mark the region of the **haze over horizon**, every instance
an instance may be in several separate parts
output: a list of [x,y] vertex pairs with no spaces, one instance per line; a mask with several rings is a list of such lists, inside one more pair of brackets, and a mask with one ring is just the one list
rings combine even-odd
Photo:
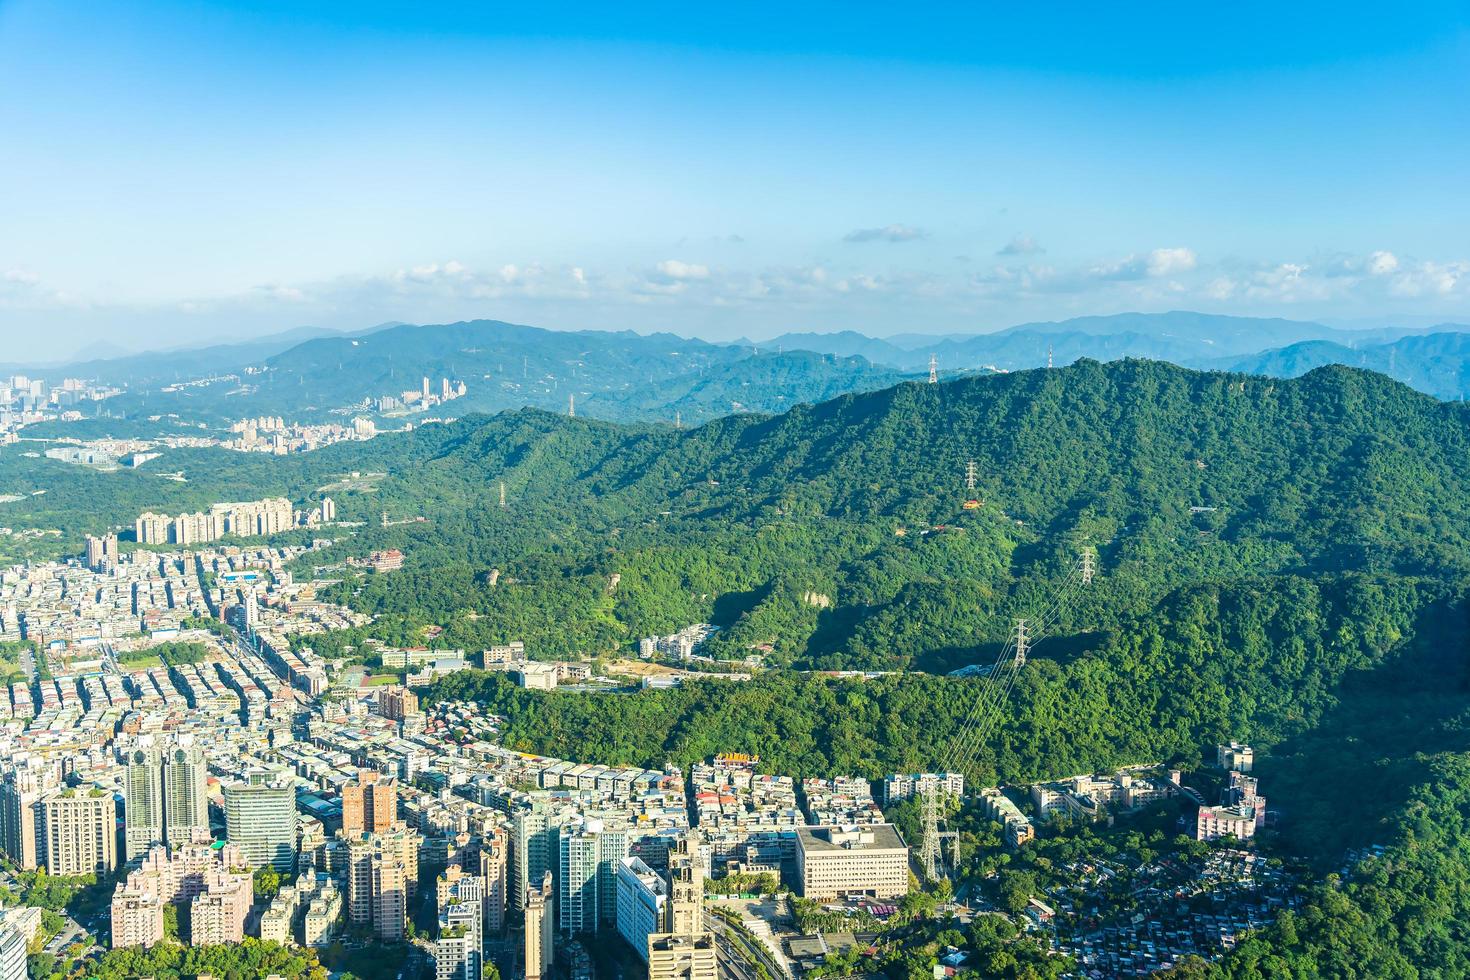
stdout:
[[1244,5],[1225,23],[1199,11],[1068,11],[957,8],[898,13],[874,6],[704,12],[656,4],[614,14],[590,4],[502,10],[454,4],[409,13],[387,4],[330,4],[305,14],[289,3],[0,4],[0,327],[7,361],[65,359],[89,349],[156,349],[318,326],[335,329],[493,317],[551,328],[661,330],[719,340],[849,328],[873,334],[975,332],[1079,315],[1181,309],[1323,321],[1470,319],[1470,201],[1461,184],[1470,132],[1455,124],[1470,74],[1470,16],[1447,2],[1386,14],[1379,8]]

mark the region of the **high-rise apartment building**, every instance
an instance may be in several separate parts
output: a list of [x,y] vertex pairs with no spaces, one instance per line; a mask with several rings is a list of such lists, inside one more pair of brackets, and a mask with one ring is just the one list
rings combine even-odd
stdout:
[[293,873],[296,862],[296,809],[294,788],[278,774],[255,772],[248,775],[245,782],[226,786],[223,790],[227,840],[239,847],[244,858],[253,869],[269,865],[283,874]]
[[38,850],[44,853],[43,862],[49,874],[60,876],[109,875],[118,865],[116,846],[117,818],[113,794],[100,790],[52,790],[41,798],[37,805],[40,816],[38,831]]
[[422,713],[418,696],[410,688],[393,686],[383,688],[379,691],[378,698],[379,711],[382,716],[391,720],[402,721],[408,718]]
[[169,543],[172,520],[168,516],[150,512],[140,515],[135,521],[135,540],[141,544],[164,544]]
[[554,961],[555,906],[553,876],[549,870],[543,874],[536,887],[529,889],[522,898],[521,905],[525,911],[524,945],[523,950],[525,980],[541,980],[551,972]]
[[365,835],[348,843],[347,900],[349,921],[358,924],[370,924],[378,938],[399,942],[405,933],[408,906],[416,891],[419,841],[417,832],[401,827],[390,832]]
[[38,835],[39,815],[37,804],[43,794],[61,785],[60,769],[56,762],[44,760],[38,757],[22,755],[11,759],[0,776],[0,849],[17,865],[24,870],[33,870],[44,862],[44,848]]
[[85,565],[94,572],[104,572],[116,567],[119,554],[117,535],[111,533],[101,536],[85,536]]
[[511,817],[512,844],[511,857],[512,899],[517,910],[523,910],[528,897],[539,884],[545,874],[554,868],[559,837],[558,830],[553,825],[553,814],[548,800],[543,797],[536,797],[529,804],[516,808]]
[[557,907],[559,927],[566,934],[594,932],[603,924],[612,924],[616,915],[616,876],[618,864],[628,853],[628,835],[625,829],[607,827],[602,820],[590,819],[580,824],[570,824],[561,828],[559,843],[558,892]]
[[164,907],[178,906],[181,919],[189,923],[189,940],[196,946],[240,941],[253,897],[253,878],[239,849],[233,845],[197,843],[171,849],[157,844],[114,890],[111,909],[112,947],[150,946],[164,938]]
[[10,924],[0,925],[0,980],[28,980],[28,971],[27,942],[25,936],[18,927]]
[[497,827],[485,834],[480,841],[479,856],[479,873],[485,884],[485,915],[484,930],[486,935],[496,935],[504,929],[507,900],[507,888],[509,836],[504,828]]
[[206,785],[208,769],[203,745],[191,734],[177,737],[165,747],[162,759],[162,787],[164,803],[165,843],[174,847],[209,839],[208,800]]
[[208,802],[206,787],[207,765],[202,745],[190,734],[166,740],[146,734],[119,754],[124,767],[125,827],[126,860],[131,861],[149,852],[153,845],[163,843],[176,847],[209,839]]
[[483,934],[485,881],[480,876],[466,873],[457,865],[450,865],[436,883],[436,900],[439,935],[434,950],[436,980],[481,980],[483,973],[484,949]]
[[152,736],[145,736],[138,744],[122,750],[120,755],[123,771],[125,858],[132,861],[146,855],[153,846],[165,841],[165,833],[162,752]]
[[641,959],[648,956],[648,936],[664,931],[667,886],[663,878],[638,857],[626,857],[619,864],[617,874],[617,904],[616,925],[619,932]]
[[206,872],[204,892],[193,898],[189,908],[190,942],[194,946],[219,945],[242,942],[244,936],[244,929],[253,901],[253,876],[248,872],[237,872],[221,867],[212,867]]
[[342,834],[349,839],[360,837],[365,833],[382,833],[390,830],[397,824],[397,784],[395,779],[370,770],[359,770],[356,783],[345,785],[342,790],[343,823]]

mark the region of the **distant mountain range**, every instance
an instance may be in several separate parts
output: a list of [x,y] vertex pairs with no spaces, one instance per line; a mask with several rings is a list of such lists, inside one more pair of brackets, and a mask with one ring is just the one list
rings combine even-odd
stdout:
[[[1225,316],[1179,311],[1157,314],[1129,313],[1023,324],[987,334],[868,336],[859,332],[790,333],[759,342],[715,343],[663,333],[547,330],[489,320],[427,326],[386,324],[348,335],[308,327],[248,342],[83,362],[34,372],[42,376],[82,376],[128,385],[129,394],[103,403],[109,414],[137,418],[168,414],[211,423],[268,413],[303,420],[343,417],[348,410],[372,415],[376,399],[418,389],[426,377],[437,392],[441,377],[466,383],[467,395],[437,408],[433,414],[454,416],[524,407],[577,411],[610,420],[696,423],[738,412],[773,413],[847,392],[875,390],[927,372],[932,357],[942,376],[1011,371],[1090,359],[1148,358],[1189,366],[1291,378],[1328,363],[1371,368],[1445,400],[1463,398],[1470,386],[1470,326],[1448,323],[1431,327],[1346,330],[1308,321]],[[234,380],[163,391],[180,381],[231,375]]]

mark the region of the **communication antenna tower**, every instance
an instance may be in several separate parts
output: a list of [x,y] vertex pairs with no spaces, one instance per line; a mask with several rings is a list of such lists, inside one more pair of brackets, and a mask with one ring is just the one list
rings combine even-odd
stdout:
[[937,355],[931,354],[929,365],[929,383],[933,384],[937,383]]

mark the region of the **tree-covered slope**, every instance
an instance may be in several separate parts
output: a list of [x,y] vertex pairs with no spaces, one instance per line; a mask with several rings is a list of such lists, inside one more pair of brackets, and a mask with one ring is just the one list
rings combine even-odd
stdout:
[[[874,389],[895,383],[902,375],[857,357],[834,357],[800,351],[761,353],[749,346],[714,344],[667,334],[640,335],[630,332],[554,331],[490,320],[427,326],[393,325],[365,333],[316,337],[283,350],[263,347],[257,360],[246,355],[255,348],[243,347],[157,356],[155,362],[169,373],[137,376],[130,361],[117,362],[120,378],[135,380],[136,390],[107,402],[108,412],[141,418],[170,413],[215,422],[264,414],[302,420],[340,419],[347,410],[373,416],[377,398],[419,390],[426,377],[437,396],[443,379],[466,384],[466,395],[435,409],[431,414],[454,416],[531,407],[563,412],[574,398],[581,413],[616,420],[673,420],[677,411],[689,425],[734,412],[774,412],[846,391]],[[236,380],[160,391],[160,379],[178,380],[183,369],[208,362],[210,374],[234,372]],[[88,371],[107,378],[107,365],[87,365]],[[227,365],[222,359],[234,350],[240,355]]]
[[1341,364],[1381,372],[1415,388],[1443,399],[1462,399],[1470,389],[1470,332],[1435,332],[1430,334],[1409,336],[1388,343],[1370,344],[1351,348],[1328,341],[1309,341],[1222,362],[1232,370],[1279,377],[1295,377],[1326,364]]

